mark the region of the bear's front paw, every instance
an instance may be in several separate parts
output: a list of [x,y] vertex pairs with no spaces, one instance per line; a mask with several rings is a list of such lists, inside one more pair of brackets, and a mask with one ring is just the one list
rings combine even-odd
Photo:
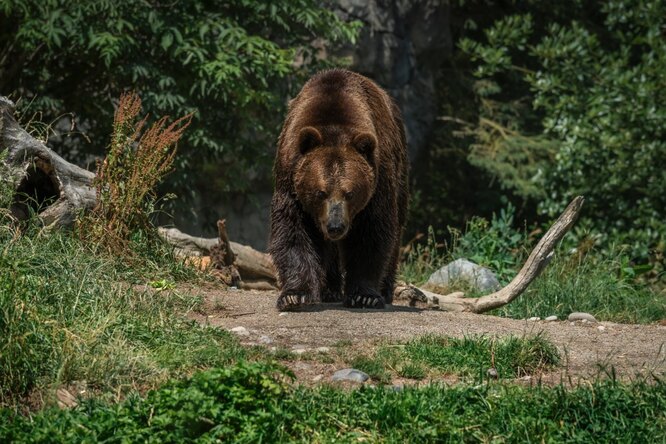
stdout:
[[277,309],[280,311],[293,311],[298,310],[302,306],[311,303],[311,299],[306,294],[300,293],[298,294],[289,293],[280,295],[277,302]]
[[362,291],[353,292],[347,296],[344,302],[344,307],[355,308],[366,308],[383,309],[385,306],[384,298],[376,292],[372,291]]
[[330,303],[339,302],[342,300],[342,296],[340,292],[328,289],[325,289],[322,293],[322,302],[326,303]]

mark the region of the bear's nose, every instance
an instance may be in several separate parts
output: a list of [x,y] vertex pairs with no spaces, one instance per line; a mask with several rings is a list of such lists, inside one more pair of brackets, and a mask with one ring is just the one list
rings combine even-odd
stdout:
[[345,229],[345,228],[344,224],[338,221],[329,221],[326,226],[327,230],[328,233],[331,238],[336,238],[340,236],[344,233]]

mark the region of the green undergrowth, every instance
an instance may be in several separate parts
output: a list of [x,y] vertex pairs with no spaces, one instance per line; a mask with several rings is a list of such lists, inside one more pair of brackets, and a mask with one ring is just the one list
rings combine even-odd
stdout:
[[88,393],[109,391],[121,394],[138,387],[151,387],[172,377],[186,375],[198,369],[227,364],[248,354],[228,332],[199,325],[183,316],[201,303],[200,297],[176,290],[175,282],[202,280],[197,273],[176,260],[168,247],[157,244],[148,245],[138,234],[132,240],[140,254],[130,263],[104,255],[94,254],[70,233],[48,232],[29,226],[23,234],[7,226],[0,226],[0,406],[14,405],[35,392],[48,395],[54,388],[71,383],[84,384]]
[[485,336],[474,336],[458,338],[431,335],[427,335],[409,341],[403,344],[386,344],[379,346],[373,354],[364,354],[347,357],[346,361],[353,367],[365,372],[378,383],[390,383],[394,375],[417,380],[449,374],[476,381],[483,381],[486,377],[488,369],[495,368],[499,378],[509,379],[534,374],[552,369],[560,363],[560,356],[555,346],[541,335],[520,337],[512,336],[501,338],[493,338]]
[[523,295],[511,303],[491,314],[515,318],[544,317],[555,315],[564,320],[572,312],[587,312],[592,314],[599,320],[627,323],[650,323],[666,318],[666,294],[656,292],[645,286],[621,277],[621,264],[618,259],[594,257],[589,254],[583,256],[575,255],[559,254],[548,266],[540,277],[535,280]]
[[325,387],[313,389],[288,385],[289,375],[273,364],[242,364],[198,373],[188,379],[168,383],[143,397],[133,396],[118,404],[91,399],[72,409],[49,408],[28,416],[20,416],[8,410],[0,411],[0,441],[17,443],[64,442],[153,442],[158,443],[225,442],[445,442],[662,442],[666,437],[666,383],[658,381],[623,384],[610,379],[570,389],[562,387],[527,387],[497,383],[475,385],[405,387],[401,391],[380,387],[367,387],[349,391]]
[[[571,312],[580,311],[592,313],[598,320],[629,323],[649,323],[666,319],[666,299],[664,290],[650,285],[641,279],[641,274],[650,269],[647,265],[634,265],[624,250],[618,247],[602,251],[584,246],[580,249],[571,249],[571,245],[556,248],[554,257],[541,274],[520,297],[492,314],[513,318],[544,317],[555,315],[564,320]],[[452,231],[451,242],[438,244],[432,229],[425,243],[412,246],[407,258],[401,265],[401,280],[417,285],[424,285],[431,274],[442,266],[458,258],[467,258],[495,272],[501,285],[506,285],[517,273],[537,240],[537,235],[532,238],[523,232],[512,227],[513,219],[504,212],[490,221],[479,218],[472,218],[464,232]],[[465,282],[456,282],[446,288],[436,287],[435,292],[464,291],[467,297],[481,296]]]

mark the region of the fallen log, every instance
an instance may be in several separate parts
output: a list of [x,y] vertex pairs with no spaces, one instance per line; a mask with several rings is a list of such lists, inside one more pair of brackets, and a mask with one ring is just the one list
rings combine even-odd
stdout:
[[463,293],[459,292],[446,295],[442,295],[412,286],[398,286],[394,293],[394,298],[408,298],[411,306],[417,302],[425,302],[431,307],[437,307],[442,310],[461,312],[483,313],[508,304],[522,294],[547,265],[552,257],[555,246],[571,228],[579,216],[584,200],[583,196],[578,196],[571,202],[557,220],[540,240],[515,278],[506,286],[491,294],[476,298],[465,298]]
[[[270,255],[263,253],[245,245],[230,241],[228,244],[234,256],[233,264],[238,270],[242,279],[244,287],[259,289],[277,289],[277,276]],[[175,228],[161,228],[157,229],[161,237],[174,246],[185,256],[209,256],[214,248],[220,244],[220,238],[205,238],[188,235]]]
[[14,184],[15,197],[10,209],[12,216],[19,220],[25,220],[35,213],[41,218],[45,225],[64,226],[71,226],[80,212],[94,208],[96,195],[92,182],[95,174],[68,162],[44,144],[34,138],[22,128],[14,118],[14,103],[0,95],[0,153],[6,153],[5,168],[9,170],[0,179]]

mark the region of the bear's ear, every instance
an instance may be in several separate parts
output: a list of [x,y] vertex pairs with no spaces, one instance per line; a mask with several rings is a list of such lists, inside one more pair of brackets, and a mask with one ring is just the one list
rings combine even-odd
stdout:
[[317,129],[313,127],[309,126],[302,128],[299,134],[298,144],[300,153],[305,154],[314,148],[323,144],[323,140],[321,134]]
[[353,140],[352,144],[357,151],[362,155],[370,162],[372,163],[373,155],[377,145],[377,141],[374,135],[370,133],[364,132],[356,135]]

